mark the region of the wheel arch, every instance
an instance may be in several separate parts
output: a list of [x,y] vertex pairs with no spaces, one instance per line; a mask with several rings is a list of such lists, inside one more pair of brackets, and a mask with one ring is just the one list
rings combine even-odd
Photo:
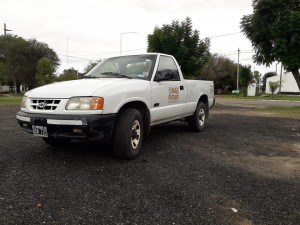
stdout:
[[150,121],[151,117],[149,108],[147,106],[144,102],[140,101],[133,101],[125,103],[118,111],[117,114],[117,118],[121,115],[122,111],[123,111],[128,108],[133,108],[139,110],[143,119],[143,127],[144,127],[143,131],[144,137],[147,137],[149,133],[150,127]]
[[200,97],[198,101],[199,104],[201,102],[205,104],[206,110],[206,118],[210,117],[209,116],[209,105],[208,96],[205,94],[204,94],[201,96]]

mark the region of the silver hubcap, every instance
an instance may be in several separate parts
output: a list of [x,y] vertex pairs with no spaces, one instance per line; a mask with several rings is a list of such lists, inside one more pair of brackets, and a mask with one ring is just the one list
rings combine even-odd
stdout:
[[199,125],[202,126],[204,125],[205,121],[205,110],[201,108],[199,111]]
[[139,145],[140,139],[141,129],[140,124],[138,120],[135,120],[132,126],[131,143],[132,147],[134,150],[137,149],[138,145]]

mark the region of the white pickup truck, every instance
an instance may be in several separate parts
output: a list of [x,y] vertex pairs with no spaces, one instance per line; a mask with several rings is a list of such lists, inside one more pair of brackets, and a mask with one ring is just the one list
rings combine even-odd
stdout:
[[19,125],[26,131],[36,136],[41,136],[46,143],[52,146],[58,146],[67,144],[73,139],[88,139],[111,140],[114,154],[118,157],[132,159],[140,154],[143,138],[148,135],[151,126],[183,118],[189,125],[192,131],[203,131],[209,114],[209,110],[214,104],[214,85],[212,81],[190,80],[185,80],[178,64],[173,56],[157,53],[148,53],[146,54],[122,56],[106,59],[89,72],[83,79],[56,83],[44,86],[28,91],[23,97],[21,109],[16,116]]

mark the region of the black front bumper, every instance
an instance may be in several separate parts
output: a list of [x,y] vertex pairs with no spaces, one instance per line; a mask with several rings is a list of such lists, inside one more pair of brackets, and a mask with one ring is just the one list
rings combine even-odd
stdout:
[[87,115],[83,114],[79,115],[62,115],[42,114],[28,113],[20,111],[16,114],[19,125],[23,128],[24,131],[33,134],[32,127],[33,125],[38,126],[47,127],[48,137],[60,138],[77,139],[88,139],[109,140],[112,135],[116,114],[96,115]]

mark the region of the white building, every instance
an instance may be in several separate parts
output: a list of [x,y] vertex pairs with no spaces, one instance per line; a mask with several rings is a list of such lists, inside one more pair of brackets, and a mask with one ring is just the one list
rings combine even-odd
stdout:
[[[299,88],[295,79],[292,73],[290,72],[282,74],[281,91],[282,92],[293,92],[297,93],[300,92]],[[269,94],[271,93],[269,85],[270,80],[271,81],[273,82],[280,81],[280,75],[276,75],[278,76],[275,76],[267,78],[266,83],[266,90],[265,92]],[[279,88],[274,92],[275,94],[279,92]]]
[[256,83],[252,83],[248,85],[247,92],[247,96],[255,96],[256,94],[256,90],[257,84]]
[[5,85],[4,86],[0,85],[0,93],[2,93],[9,92],[10,88],[9,86]]

